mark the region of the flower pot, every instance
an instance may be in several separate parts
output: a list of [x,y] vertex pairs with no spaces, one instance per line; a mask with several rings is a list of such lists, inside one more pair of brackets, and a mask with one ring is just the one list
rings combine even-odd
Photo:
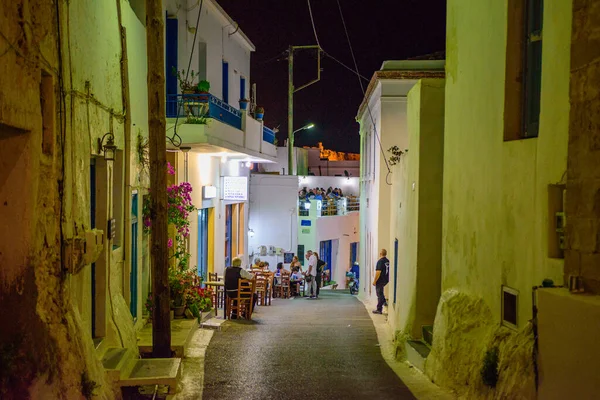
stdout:
[[239,101],[240,109],[241,110],[247,110],[248,102],[247,100],[241,100]]
[[256,114],[256,118],[258,121],[262,121],[263,119],[264,113],[256,113],[255,116]]
[[184,316],[185,312],[185,306],[175,306],[174,309],[173,308],[175,318],[180,318]]
[[209,93],[207,92],[199,92],[197,95],[196,99],[200,102],[204,102],[205,103],[209,101]]

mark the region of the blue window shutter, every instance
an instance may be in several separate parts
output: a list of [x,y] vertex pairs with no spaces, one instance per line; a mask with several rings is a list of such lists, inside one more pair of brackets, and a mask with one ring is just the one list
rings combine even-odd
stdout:
[[172,73],[173,67],[176,71],[178,68],[177,59],[178,37],[178,20],[174,18],[166,18],[166,34],[165,41],[166,51],[165,55],[166,61],[166,71],[165,75],[166,91],[167,94],[177,94],[177,77]]
[[223,61],[222,66],[223,96],[222,101],[228,104],[229,103],[228,99],[229,89],[229,74],[228,63],[225,61]]
[[246,98],[246,80],[244,77],[240,77],[240,100]]

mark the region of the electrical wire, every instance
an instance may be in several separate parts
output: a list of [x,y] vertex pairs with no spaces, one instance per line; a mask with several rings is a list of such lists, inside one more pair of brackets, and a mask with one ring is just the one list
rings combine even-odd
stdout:
[[314,20],[311,6],[310,1],[311,0],[307,0],[308,8],[312,25],[313,30],[317,45],[318,45],[319,49],[321,49],[321,46],[319,42],[318,36],[317,34]]
[[348,66],[338,59],[333,56],[329,53],[322,49],[323,54],[330,58],[360,78],[368,82],[371,80],[361,74],[359,72]]
[[[352,58],[356,74],[357,74],[360,86],[364,97],[365,95],[365,89],[361,80],[356,59],[355,56],[350,39],[345,21],[342,10],[341,5],[339,0],[336,0],[338,7],[344,30]],[[389,181],[389,177],[391,174],[391,170],[382,145],[372,113],[371,108],[367,100],[366,104],[374,132],[376,137],[388,172],[387,172],[385,180],[387,185],[392,185]]]
[[[203,0],[200,0],[200,6],[197,19],[194,33],[193,44],[188,63],[188,66],[186,71],[185,82],[187,82],[190,71],[191,64],[194,52],[198,30],[200,18],[202,13],[203,5]],[[178,103],[176,119],[175,123],[173,136],[172,138],[167,136],[167,139],[176,147],[180,147],[182,143],[182,139],[177,133],[177,125],[182,106],[183,106],[183,101]],[[176,141],[176,137],[179,139]]]

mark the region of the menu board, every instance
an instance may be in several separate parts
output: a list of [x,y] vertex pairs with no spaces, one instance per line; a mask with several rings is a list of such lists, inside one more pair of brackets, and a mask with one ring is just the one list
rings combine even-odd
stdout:
[[225,176],[223,179],[223,200],[243,201],[247,201],[248,185],[248,181],[247,177],[232,177]]

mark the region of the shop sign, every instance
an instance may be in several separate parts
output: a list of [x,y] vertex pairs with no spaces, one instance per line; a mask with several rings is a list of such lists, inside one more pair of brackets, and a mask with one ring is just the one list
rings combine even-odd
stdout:
[[301,220],[301,226],[309,226],[310,228],[311,224],[311,220]]
[[209,199],[216,198],[217,196],[217,188],[214,186],[209,186],[203,186],[203,198],[205,199]]
[[247,201],[248,183],[247,177],[229,177],[225,176],[227,177],[223,177],[223,200]]

